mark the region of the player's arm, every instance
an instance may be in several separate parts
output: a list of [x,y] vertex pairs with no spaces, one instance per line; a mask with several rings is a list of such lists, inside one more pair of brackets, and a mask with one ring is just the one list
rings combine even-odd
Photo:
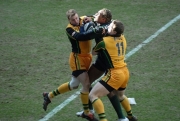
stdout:
[[89,21],[94,21],[94,16],[92,15],[88,16],[86,16],[83,18],[83,22],[86,23],[91,22]]
[[85,31],[81,33],[80,33],[76,31],[70,27],[68,28],[66,28],[66,32],[69,37],[79,41],[85,41],[93,39],[98,36],[102,36],[102,35],[104,28],[102,27],[94,27],[93,29],[86,31]]
[[94,52],[98,52],[104,50],[105,50],[105,45],[104,41],[100,41],[100,42],[96,44],[96,45],[93,49]]
[[92,50],[92,55],[97,55],[99,53],[97,52],[96,52],[94,48],[96,47],[97,48],[96,46],[97,46],[97,44],[101,42],[102,40],[103,42],[103,36],[99,37],[101,36],[97,37],[96,36],[95,41],[96,45],[95,45]]

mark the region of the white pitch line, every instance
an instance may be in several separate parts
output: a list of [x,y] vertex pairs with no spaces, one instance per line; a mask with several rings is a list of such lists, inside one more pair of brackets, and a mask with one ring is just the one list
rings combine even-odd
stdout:
[[178,16],[173,19],[165,25],[152,35],[140,44],[137,46],[127,54],[126,55],[126,60],[128,58],[135,53],[140,49],[151,41],[156,37],[162,32],[165,30],[174,23],[180,19],[180,13]]
[[[137,46],[127,54],[126,55],[126,59],[127,59],[132,55],[134,54],[144,46],[154,39],[156,37],[162,32],[165,30],[174,23],[180,19],[180,13],[178,16],[173,19],[165,25],[152,35],[140,44]],[[72,95],[68,98],[62,103],[58,106],[55,108],[50,112],[43,118],[38,121],[46,121],[50,119],[48,118],[50,118],[55,114],[62,109],[73,100],[79,95],[80,91],[80,90],[76,92],[74,92],[76,93]],[[97,79],[96,81],[98,81]]]

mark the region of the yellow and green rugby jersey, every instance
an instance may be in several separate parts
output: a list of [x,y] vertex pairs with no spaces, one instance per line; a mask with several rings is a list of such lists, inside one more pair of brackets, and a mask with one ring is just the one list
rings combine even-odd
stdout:
[[101,41],[94,47],[94,51],[98,52],[98,54],[99,52],[102,58],[101,59],[105,65],[106,69],[115,68],[120,68],[126,66],[125,60],[126,46],[127,48],[126,40],[124,36],[124,35],[119,36],[121,37],[116,37],[108,36],[103,38],[103,41]]
[[[83,20],[81,17],[80,20],[79,26],[74,26],[71,24],[70,23],[67,25],[66,32],[70,41],[72,48],[72,52],[81,54],[85,54],[90,53],[91,49],[91,47],[92,43],[90,39],[88,41],[88,38],[84,37],[85,38],[80,38],[80,40],[77,36],[77,38],[73,37],[74,33],[78,33],[80,29],[81,24],[82,25]],[[86,41],[83,41],[84,40]]]

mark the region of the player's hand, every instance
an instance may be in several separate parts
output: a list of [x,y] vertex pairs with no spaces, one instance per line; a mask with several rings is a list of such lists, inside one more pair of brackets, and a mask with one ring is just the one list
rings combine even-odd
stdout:
[[84,17],[83,22],[86,23],[92,21],[92,18],[90,17]]
[[105,27],[101,26],[97,26],[92,30],[97,34],[104,34],[105,32]]

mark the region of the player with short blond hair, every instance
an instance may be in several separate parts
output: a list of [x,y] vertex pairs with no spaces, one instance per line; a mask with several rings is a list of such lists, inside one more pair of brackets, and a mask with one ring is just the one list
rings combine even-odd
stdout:
[[97,120],[94,116],[89,110],[88,102],[89,98],[88,99],[90,84],[89,77],[87,73],[88,70],[92,60],[91,49],[91,39],[93,39],[97,36],[101,35],[102,34],[104,29],[100,27],[95,27],[92,29],[88,31],[82,32],[80,34],[80,29],[82,25],[84,20],[84,16],[80,17],[74,9],[69,9],[66,13],[67,18],[69,22],[69,23],[66,28],[66,33],[71,44],[72,49],[69,58],[69,62],[70,68],[72,72],[72,76],[70,81],[60,85],[58,88],[51,92],[44,92],[43,94],[44,100],[43,104],[43,108],[46,112],[48,104],[51,103],[52,98],[53,98],[58,95],[70,91],[74,89],[77,89],[80,83],[82,84],[82,88],[80,96],[83,107],[83,116],[90,121],[97,121]]

